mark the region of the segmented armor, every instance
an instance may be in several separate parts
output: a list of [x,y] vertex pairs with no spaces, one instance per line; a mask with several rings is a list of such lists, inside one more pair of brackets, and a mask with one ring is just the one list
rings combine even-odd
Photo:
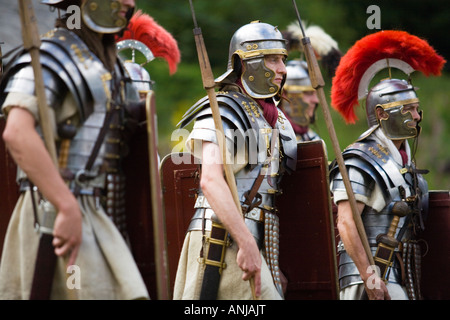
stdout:
[[[377,248],[377,235],[386,234],[393,218],[392,207],[397,201],[405,201],[411,209],[408,215],[400,218],[395,237],[402,242],[404,247],[408,247],[408,243],[413,240],[415,235],[422,227],[421,222],[427,211],[428,199],[428,188],[427,183],[412,163],[409,165],[401,166],[394,160],[390,151],[377,140],[370,136],[354,143],[345,149],[343,153],[344,162],[348,170],[348,174],[355,196],[370,197],[377,185],[381,191],[385,206],[379,211],[366,204],[361,216],[373,255]],[[338,246],[339,258],[339,283],[341,289],[353,284],[362,283],[358,269],[345,250],[341,241]],[[331,168],[330,173],[331,186],[333,193],[337,190],[346,190],[336,162]],[[388,281],[401,284],[403,283],[400,266],[403,262],[396,259],[388,277]],[[401,253],[401,249],[397,248],[396,252]]]
[[[271,270],[275,282],[281,292],[280,274],[278,267],[278,218],[275,200],[275,196],[280,192],[279,182],[284,171],[295,170],[297,143],[291,125],[280,110],[276,128],[272,128],[263,117],[261,110],[253,99],[241,93],[240,92],[218,92],[217,97],[228,147],[232,151],[245,150],[248,157],[244,167],[235,173],[238,196],[243,204],[245,200],[245,193],[249,191],[259,174],[267,174],[260,186],[254,202],[247,209],[245,220],[247,226],[253,235],[259,247],[265,253],[266,261]],[[204,98],[192,107],[186,114],[181,123],[182,128],[194,119],[196,120],[194,130],[191,134],[192,138],[200,138],[207,141],[215,141],[215,132],[207,97]],[[200,189],[195,205],[196,211],[187,230],[210,230],[213,212],[201,190]],[[197,136],[196,128],[211,128],[208,136]],[[277,134],[278,138],[274,147],[270,145],[273,134]],[[236,141],[244,141],[247,136],[246,144],[239,145]],[[271,164],[267,168],[268,159],[271,159]],[[194,145],[190,149],[195,152]],[[205,134],[205,130],[200,134]]]
[[[76,127],[74,136],[70,138],[70,145],[68,150],[63,150],[64,132],[58,130],[59,136],[57,143],[58,154],[66,153],[66,159],[63,177],[69,182],[71,190],[79,194],[99,196],[103,203],[105,210],[112,218],[123,233],[125,228],[123,193],[124,177],[120,172],[120,164],[124,151],[121,147],[125,132],[129,106],[125,104],[125,99],[132,101],[138,101],[138,93],[123,76],[123,69],[119,64],[113,73],[106,70],[98,58],[94,56],[79,37],[65,29],[59,28],[50,32],[42,40],[40,58],[43,69],[43,74],[48,105],[55,109],[61,106],[68,90],[74,99],[77,106],[76,112],[57,124],[59,130],[63,124],[69,123]],[[10,80],[1,82],[6,84],[5,92],[22,92],[34,94],[34,74],[30,65],[31,59],[30,54],[22,54],[9,68],[5,77],[11,76]],[[110,119],[103,137],[99,138],[108,111]],[[94,152],[95,158],[89,171],[85,170],[87,163]],[[98,139],[102,139],[98,152],[95,154],[94,147]],[[19,171],[17,179],[22,180],[26,179],[25,174]]]

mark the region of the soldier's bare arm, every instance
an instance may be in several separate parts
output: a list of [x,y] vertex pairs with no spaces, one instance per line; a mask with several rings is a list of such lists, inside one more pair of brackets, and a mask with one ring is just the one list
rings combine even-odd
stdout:
[[258,247],[254,238],[245,224],[241,213],[238,209],[234,202],[229,188],[223,173],[223,168],[218,145],[210,142],[203,142],[202,174],[200,184],[202,189],[212,208],[226,229],[231,235],[233,239],[238,245],[239,249],[237,259],[238,266],[244,271],[243,280],[248,280],[253,277],[255,278],[255,292],[258,297],[260,294],[261,283],[260,276],[262,259]]
[[[353,215],[349,200],[338,201],[338,221],[337,225],[341,239],[343,242],[346,250],[358,269],[365,286],[369,299],[374,300],[383,300],[385,299],[390,300],[390,296],[384,283],[381,279],[371,272],[370,264],[359,235],[353,216]],[[361,202],[357,202],[357,209],[360,215],[364,208],[365,204]],[[379,285],[368,285],[369,277],[371,284],[378,283]],[[373,279],[373,277],[377,277],[377,279]]]
[[77,201],[61,177],[57,169],[54,165],[48,153],[42,140],[35,129],[35,121],[31,113],[25,109],[18,107],[13,107],[9,112],[6,125],[3,136],[8,149],[14,159],[20,168],[25,171],[28,177],[38,188],[45,198],[53,204],[58,212],[55,223],[54,232],[54,238],[55,254],[62,256],[70,253],[69,264],[73,264],[75,260],[81,241],[81,213]]

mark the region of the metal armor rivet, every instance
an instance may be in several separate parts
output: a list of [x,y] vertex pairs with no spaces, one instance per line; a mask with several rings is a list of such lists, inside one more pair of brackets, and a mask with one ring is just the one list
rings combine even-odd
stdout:
[[249,76],[248,80],[249,78],[249,81],[252,81],[250,82],[254,81],[254,76]]
[[275,92],[275,88],[274,87],[270,87],[269,90],[271,93]]
[[253,46],[253,49],[258,49],[258,44],[253,44],[252,48]]
[[269,72],[265,72],[265,77],[268,78],[270,77],[270,73]]
[[250,44],[246,46],[247,51],[248,50],[251,50],[252,48],[252,46]]
[[97,3],[93,2],[91,4],[90,2],[89,8],[91,11],[95,11],[98,7]]

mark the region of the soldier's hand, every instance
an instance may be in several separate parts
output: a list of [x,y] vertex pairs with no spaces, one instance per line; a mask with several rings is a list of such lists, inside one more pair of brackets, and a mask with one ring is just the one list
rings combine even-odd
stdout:
[[255,293],[256,297],[259,297],[261,294],[261,266],[262,262],[260,253],[256,243],[252,237],[251,241],[246,245],[239,248],[237,255],[237,263],[239,267],[243,270],[243,274],[242,279],[245,281],[249,280],[254,277]]
[[366,280],[365,285],[365,289],[367,293],[369,300],[391,300],[388,290],[385,283],[378,276],[376,281],[373,283],[368,283]]
[[59,208],[59,210],[55,220],[53,235],[54,236],[53,243],[55,250],[55,254],[59,256],[64,256],[68,255],[68,265],[74,265],[81,244],[82,236],[82,215],[77,202],[75,198],[71,205],[63,208]]

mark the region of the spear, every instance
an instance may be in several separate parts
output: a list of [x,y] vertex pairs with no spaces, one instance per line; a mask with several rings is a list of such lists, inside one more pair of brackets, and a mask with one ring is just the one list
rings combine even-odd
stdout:
[[32,0],[19,0],[19,5],[22,28],[22,34],[24,47],[29,53],[31,57],[31,64],[34,72],[36,92],[38,103],[40,122],[45,144],[50,155],[55,165],[57,164],[56,148],[49,118],[49,108],[47,104],[40,60],[39,56],[40,40],[36,19],[31,1]]
[[343,179],[352,211],[353,217],[359,234],[365,251],[367,255],[370,265],[374,266],[375,265],[371,250],[368,242],[366,233],[359,213],[357,209],[357,204],[350,182],[336,134],[323,88],[325,84],[313,49],[311,45],[310,39],[306,36],[297,6],[295,0],[292,1],[296,12],[299,23],[303,36],[302,41],[308,66],[308,69],[311,80],[312,86],[317,91],[320,104],[323,112],[327,127],[332,143],[339,169]]
[[[55,166],[58,165],[52,128],[49,118],[49,108],[47,104],[40,60],[40,38],[38,32],[38,28],[31,0],[19,0],[19,6],[22,29],[22,35],[24,47],[29,53],[31,57],[31,64],[34,72],[35,84],[35,89],[37,97],[40,125],[46,147]],[[40,238],[39,245],[35,267],[30,299],[48,299],[50,295],[56,259],[52,243],[53,236],[50,230],[45,231],[40,227]],[[48,203],[49,209],[52,213],[55,209]]]
[[[193,29],[201,72],[203,84],[208,96],[216,130],[216,135],[223,164],[225,173],[225,177],[235,203],[239,211],[241,212],[241,207],[239,199],[234,175],[232,169],[227,160],[229,158],[227,152],[224,132],[217,100],[215,90],[215,80],[213,75],[201,30],[198,26],[192,2],[192,0],[189,0],[195,29]],[[250,283],[254,300],[255,298],[254,278],[250,278]]]

